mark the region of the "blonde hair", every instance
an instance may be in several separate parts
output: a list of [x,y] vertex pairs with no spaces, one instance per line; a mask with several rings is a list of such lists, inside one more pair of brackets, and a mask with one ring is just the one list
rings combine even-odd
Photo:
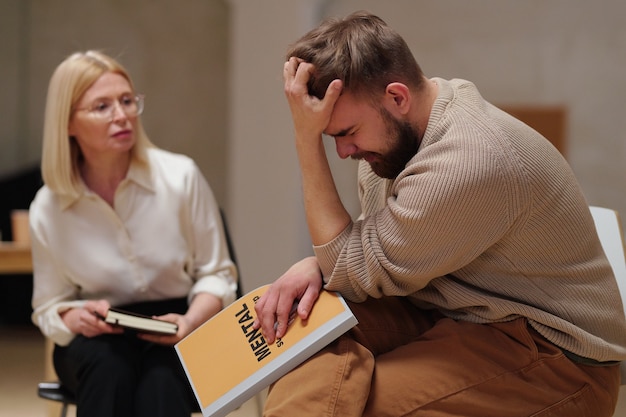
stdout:
[[[68,135],[68,128],[73,108],[82,96],[100,76],[108,72],[119,74],[127,80],[134,92],[133,83],[126,69],[116,60],[98,51],[75,52],[65,59],[55,70],[50,80],[48,88],[44,120],[41,170],[44,183],[54,192],[72,197],[78,197],[83,189],[79,168],[79,163],[81,152],[76,140]],[[139,119],[137,119],[137,140],[131,152],[132,158],[144,163],[146,149],[154,146],[147,136]]]

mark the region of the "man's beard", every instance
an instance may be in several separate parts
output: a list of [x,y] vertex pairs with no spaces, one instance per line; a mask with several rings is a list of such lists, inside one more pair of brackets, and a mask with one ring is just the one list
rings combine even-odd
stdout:
[[[397,121],[386,109],[381,108],[381,115],[387,128],[387,137],[388,141],[391,145],[390,149],[384,154],[370,153],[378,158],[369,164],[375,174],[383,178],[392,179],[396,178],[405,167],[409,160],[417,153],[421,140],[412,126],[407,122]],[[353,155],[352,158],[357,159],[362,159],[368,152]]]

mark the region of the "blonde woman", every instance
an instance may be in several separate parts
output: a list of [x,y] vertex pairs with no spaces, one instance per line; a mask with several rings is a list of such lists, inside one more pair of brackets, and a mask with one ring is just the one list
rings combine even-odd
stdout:
[[[189,416],[194,399],[172,345],[235,299],[237,272],[228,252],[218,207],[209,186],[192,159],[159,149],[150,142],[140,122],[145,100],[135,89],[128,73],[116,60],[100,52],[88,51],[72,54],[58,66],[50,79],[45,114],[42,167],[44,185],[38,192],[30,207],[34,270],[33,321],[47,337],[55,341],[54,366],[60,379],[77,397],[77,416],[169,416]],[[179,329],[173,336],[126,332],[101,320],[111,305],[176,323]]]

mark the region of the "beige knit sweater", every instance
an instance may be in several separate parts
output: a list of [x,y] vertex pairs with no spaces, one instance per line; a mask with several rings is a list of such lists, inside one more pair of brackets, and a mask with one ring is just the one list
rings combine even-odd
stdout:
[[328,244],[314,248],[327,283],[326,289],[341,292],[349,301],[363,301],[367,296],[378,297],[389,295],[410,296],[419,306],[438,309],[451,318],[480,323],[507,321],[522,316],[528,318],[530,325],[555,344],[577,355],[603,362],[626,359],[626,323],[617,285],[600,245],[586,200],[568,164],[553,146],[535,131],[485,101],[472,83],[462,80],[437,80],[439,91],[419,150],[396,180],[383,180],[372,173],[367,163],[361,163],[359,170],[359,189],[363,215]]

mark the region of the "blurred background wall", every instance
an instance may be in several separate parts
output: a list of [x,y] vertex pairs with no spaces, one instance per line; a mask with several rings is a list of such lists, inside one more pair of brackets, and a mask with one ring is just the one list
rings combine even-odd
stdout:
[[[565,153],[592,204],[614,208],[626,217],[626,153],[625,80],[626,56],[626,3],[620,0],[525,0],[263,0],[55,0],[0,0],[0,180],[37,165],[40,158],[43,109],[48,79],[58,63],[75,50],[99,49],[119,58],[130,71],[139,90],[146,94],[146,111],[142,117],[149,136],[158,146],[192,156],[209,180],[217,198],[226,211],[242,271],[245,291],[275,279],[293,262],[311,253],[302,207],[298,172],[292,140],[292,125],[282,91],[281,71],[287,46],[326,16],[341,16],[363,8],[380,15],[406,38],[427,76],[471,79],[489,101],[502,105],[563,106],[567,112]],[[353,214],[358,214],[355,190],[355,163],[338,160],[329,141],[329,153],[344,201]]]

